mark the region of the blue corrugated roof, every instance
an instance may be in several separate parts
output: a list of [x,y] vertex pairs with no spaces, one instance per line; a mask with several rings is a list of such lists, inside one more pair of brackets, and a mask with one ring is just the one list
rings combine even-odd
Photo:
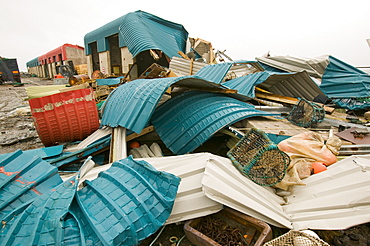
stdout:
[[177,77],[154,79],[138,79],[122,85],[118,87],[112,92],[110,94],[103,106],[103,112],[101,124],[113,127],[121,126],[138,133],[144,128],[149,120],[161,98],[167,89],[173,84],[196,88],[213,89],[226,88],[221,85],[206,81],[196,76],[185,76],[183,77]]
[[329,64],[326,68],[322,80],[320,87],[325,93],[329,98],[349,98],[370,97],[370,75],[361,70],[354,67],[336,58],[329,56]]
[[264,82],[271,75],[267,72],[257,72],[259,73],[254,73],[249,75],[243,76],[224,82],[223,85],[231,89],[237,90],[239,94],[240,94],[253,98],[255,97],[255,86]]
[[[99,174],[99,177],[91,181],[86,181],[84,188],[76,192],[80,175],[79,173],[65,182],[61,180],[55,167],[37,157],[32,157],[20,151],[16,151],[1,163],[0,174],[0,218],[3,222],[0,232],[0,241],[5,245],[92,245],[137,245],[142,240],[156,232],[167,220],[171,212],[180,182],[180,178],[172,174],[158,171],[145,161],[134,160],[130,157],[116,162],[107,170]],[[89,158],[84,163],[88,163]]]
[[134,57],[141,52],[146,50],[153,49],[162,50],[168,57],[179,56],[178,51],[185,52],[187,37],[188,39],[188,33],[182,25],[168,21],[151,14],[141,11],[136,11],[136,12],[127,14],[119,28],[122,39],[124,43],[128,48],[130,52]]
[[306,71],[297,72],[293,73],[275,73],[265,71],[247,75],[230,80],[221,84],[229,88],[238,90],[238,93],[247,96],[251,98],[255,97],[254,87],[257,86],[263,89],[275,94],[298,98],[304,98],[311,101],[318,95],[324,95],[324,94],[319,87],[311,78]]
[[84,39],[85,47],[85,51],[88,56],[91,52],[89,45],[90,43],[97,42],[97,46],[98,52],[108,51],[109,46],[106,38],[115,34],[120,34],[118,38],[120,47],[127,46],[130,52],[134,57],[141,52],[150,49],[158,49],[163,51],[168,57],[179,56],[178,51],[185,52],[186,42],[188,37],[188,33],[182,25],[168,21],[154,15],[139,10],[134,12],[129,13],[85,35]]
[[105,245],[138,245],[139,242],[157,231],[165,222],[170,215],[180,180],[181,179],[172,174],[158,171],[145,161],[135,161],[131,156],[127,158],[113,163],[109,169],[100,173],[98,178],[90,182],[86,180],[86,186],[77,192],[77,201],[85,216],[86,221],[93,229],[100,240]]
[[[6,223],[4,231],[5,237],[2,239],[3,245],[56,245],[61,244],[63,237],[63,222],[64,216],[68,213],[69,207],[75,195],[77,184],[78,183],[75,176],[59,185],[54,189],[36,198],[15,220],[11,226]],[[12,222],[13,218],[7,218],[6,222]]]
[[234,63],[220,63],[218,64],[208,65],[204,67],[201,68],[195,75],[200,77],[206,80],[216,83],[220,84],[223,80],[225,76],[233,64]]
[[39,57],[35,58],[27,62],[26,65],[28,67],[35,67],[39,66],[39,63],[38,58]]
[[224,94],[206,92],[192,91],[181,94],[167,101],[156,110],[152,118],[152,123],[165,145],[175,154],[183,154],[191,152],[198,147],[221,129],[236,122],[249,117],[257,116],[276,115],[272,113],[264,112],[255,109],[253,105],[246,103],[230,97]]

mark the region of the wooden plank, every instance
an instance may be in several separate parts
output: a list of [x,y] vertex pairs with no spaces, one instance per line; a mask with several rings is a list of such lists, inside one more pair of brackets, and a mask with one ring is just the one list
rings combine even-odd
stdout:
[[[267,99],[272,101],[281,103],[285,104],[294,105],[299,99],[291,97],[289,97],[273,94],[262,92],[256,92],[255,95],[258,98]],[[314,103],[323,107],[326,113],[330,114],[334,112],[335,108],[329,107],[319,103],[314,102]]]
[[135,133],[131,134],[126,137],[127,142],[139,137],[151,132],[154,131],[154,127],[152,126],[151,126],[144,128],[139,134]]

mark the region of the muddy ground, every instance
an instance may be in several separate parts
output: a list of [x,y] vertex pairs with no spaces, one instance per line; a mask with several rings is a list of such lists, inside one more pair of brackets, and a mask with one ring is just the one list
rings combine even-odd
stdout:
[[[27,98],[26,88],[30,86],[52,85],[53,81],[30,77],[22,77],[23,86],[15,87],[10,83],[0,85],[0,154],[10,153],[19,149],[26,150],[44,147],[39,138],[33,122],[28,103]],[[370,245],[370,224],[363,224],[346,230],[334,231],[315,231],[322,239],[331,245],[338,246],[363,246]],[[183,238],[178,245],[183,246],[191,246],[190,241],[184,236],[183,223],[167,225],[156,240],[158,233],[145,240],[141,245],[165,246],[175,245],[173,239],[179,240]],[[271,227],[274,237],[284,234],[288,230]]]

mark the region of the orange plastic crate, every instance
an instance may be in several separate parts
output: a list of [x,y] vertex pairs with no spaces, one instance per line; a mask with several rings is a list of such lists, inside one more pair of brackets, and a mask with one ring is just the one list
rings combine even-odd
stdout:
[[94,92],[91,88],[85,89],[73,90],[39,98],[30,99],[29,102],[34,122],[40,139],[46,147],[67,142],[82,140],[99,128],[99,117],[95,99],[94,98]]

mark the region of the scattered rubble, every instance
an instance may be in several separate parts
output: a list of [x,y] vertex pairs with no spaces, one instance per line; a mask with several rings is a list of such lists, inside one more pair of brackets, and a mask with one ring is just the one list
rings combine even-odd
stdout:
[[[129,76],[102,76],[65,85],[32,86],[25,81],[25,88],[1,86],[0,183],[0,215],[3,226],[0,232],[0,240],[6,244],[19,244],[26,241],[33,245],[61,243],[79,245],[154,245],[213,245],[250,245],[314,245],[358,245],[369,244],[368,230],[370,209],[368,190],[370,179],[369,131],[367,123],[368,91],[364,89],[369,79],[369,75],[332,56],[325,56],[309,59],[266,55],[253,61],[234,61],[222,51],[213,52],[211,43],[201,39],[189,39],[193,49],[188,53],[182,52],[177,43],[174,39],[169,46],[159,45],[164,51],[133,46],[135,56],[147,51],[156,62],[165,57],[168,67],[154,62],[147,66],[136,79]],[[142,42],[130,28],[137,15],[129,15],[120,29],[121,35],[137,44]],[[181,228],[182,235],[174,234],[163,241],[157,239],[174,232],[165,228]],[[181,25],[173,25],[182,35],[188,35]],[[219,215],[226,215],[229,219],[221,223]],[[357,85],[363,86],[359,95]],[[217,230],[213,228],[208,224],[216,224]],[[163,35],[169,34],[161,29]]]

